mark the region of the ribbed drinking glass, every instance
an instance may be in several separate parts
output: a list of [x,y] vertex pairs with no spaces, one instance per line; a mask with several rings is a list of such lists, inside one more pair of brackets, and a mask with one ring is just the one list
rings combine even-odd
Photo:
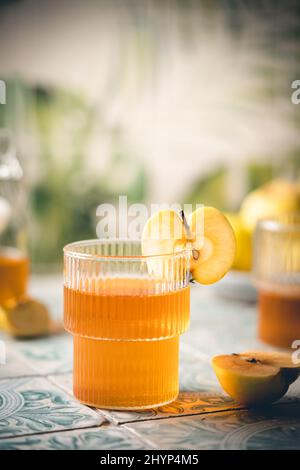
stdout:
[[64,249],[64,317],[65,327],[74,337],[74,373],[73,382],[74,394],[81,402],[101,408],[127,409],[150,408],[168,403],[177,398],[178,389],[179,336],[187,330],[189,323],[189,250],[167,255],[145,257],[141,255],[140,241],[106,240],[90,240],[69,244]]

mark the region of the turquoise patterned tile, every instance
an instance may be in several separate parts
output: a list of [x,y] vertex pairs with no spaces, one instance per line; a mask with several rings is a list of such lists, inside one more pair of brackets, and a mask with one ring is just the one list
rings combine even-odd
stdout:
[[[161,418],[165,418],[171,416],[185,416],[183,415],[205,412],[219,411],[225,409],[230,409],[237,406],[230,398],[222,393],[217,393],[211,388],[203,386],[202,388],[198,386],[197,392],[189,391],[181,392],[177,400],[170,404],[156,409],[141,411],[117,411],[102,409],[97,410],[102,414],[110,421],[116,424],[128,422]],[[68,393],[72,395],[72,374],[57,374],[59,375],[49,376],[49,379]]]
[[185,338],[183,335],[180,345],[180,391],[203,391],[215,389],[219,391],[218,382],[217,381],[211,365],[211,359],[205,354],[191,346],[185,342]]
[[272,406],[256,413],[244,410],[240,411],[231,411],[201,415],[139,422],[123,425],[141,438],[150,440],[153,446],[159,449],[195,449],[199,450],[206,449],[300,449],[300,404],[284,404]]
[[49,374],[48,379],[56,385],[66,391],[68,394],[73,395],[73,374],[71,373],[66,373],[64,374],[60,374],[50,375]]
[[9,379],[0,381],[0,438],[28,434],[41,433],[63,429],[72,429],[99,425],[103,423],[104,419],[97,413],[89,408],[82,405],[69,397],[60,389],[56,387],[45,378],[41,377],[30,378]]
[[150,449],[150,445],[145,444],[141,439],[135,436],[130,432],[122,428],[111,425],[109,426],[101,426],[101,428],[70,431],[59,433],[42,434],[31,436],[27,436],[10,439],[6,439],[0,440],[0,450],[89,450],[129,450]]
[[[256,314],[242,311],[224,317],[221,311],[217,317],[216,313],[209,318],[205,315],[202,325],[200,321],[194,327],[192,324],[189,331],[183,335],[183,341],[200,352],[208,358],[218,354],[244,351],[245,350],[261,348],[269,349],[256,339],[256,325],[255,327],[256,318]],[[243,322],[238,317],[239,315],[244,315]],[[227,323],[226,327],[223,323]]]
[[188,332],[183,335],[184,342],[197,349],[210,358],[214,355],[226,352],[234,352],[251,348],[264,347],[257,339],[256,325],[257,321],[257,314],[256,305],[243,302],[238,302],[230,301],[205,293],[197,288],[191,291],[191,326]]
[[180,367],[180,390],[184,392],[190,392],[213,391],[221,393],[222,390],[213,371],[210,369],[210,365],[199,362],[192,366],[186,367]]
[[0,379],[36,375],[36,371],[26,363],[14,352],[13,344],[12,342],[5,343],[6,348],[6,353],[5,364],[0,364]]
[[[175,414],[179,415],[192,414],[198,412],[196,407],[208,407],[215,403],[218,406],[222,406],[222,402],[226,408],[230,407],[231,400],[227,397],[222,396],[213,392],[211,387],[202,387],[202,391],[198,386],[198,391],[194,393],[186,392],[180,394],[179,399],[169,405],[155,409],[140,411],[116,411],[104,409],[97,410],[106,417],[110,421],[117,424],[127,422],[167,417]],[[55,384],[60,387],[72,396],[72,374],[59,374],[47,377]]]
[[71,335],[67,334],[56,335],[32,340],[13,341],[13,345],[16,351],[25,362],[36,370],[38,374],[43,375],[68,372],[72,371],[73,340]]
[[124,411],[100,410],[105,417],[112,422],[118,424],[139,421],[145,421],[173,417],[177,417],[196,414],[219,412],[225,410],[241,408],[239,407],[241,406],[233,402],[233,400],[226,396],[211,392],[182,392],[179,395],[177,400],[167,405],[154,409],[142,411]]

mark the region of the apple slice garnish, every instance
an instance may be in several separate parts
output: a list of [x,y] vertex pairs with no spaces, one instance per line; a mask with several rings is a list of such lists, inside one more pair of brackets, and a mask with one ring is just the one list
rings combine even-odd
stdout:
[[191,249],[190,269],[191,275],[194,280],[203,284],[212,284],[222,278],[229,270],[234,260],[236,243],[234,234],[231,226],[224,215],[216,209],[211,207],[202,207],[192,213],[188,223],[183,213],[179,214],[172,210],[167,210],[159,211],[149,218],[145,225],[142,236],[142,253],[144,256],[163,255],[176,253],[185,249]]
[[189,220],[189,227],[191,232],[193,251],[193,255],[190,268],[193,279],[202,284],[211,284],[218,281],[228,272],[232,265],[235,257],[236,247],[236,239],[232,228],[226,217],[218,210],[212,207],[201,207],[192,213]]
[[179,252],[185,249],[187,241],[185,229],[182,218],[180,216],[175,210],[162,210],[153,214],[147,221],[144,227],[142,235],[142,252],[143,256],[165,255]]

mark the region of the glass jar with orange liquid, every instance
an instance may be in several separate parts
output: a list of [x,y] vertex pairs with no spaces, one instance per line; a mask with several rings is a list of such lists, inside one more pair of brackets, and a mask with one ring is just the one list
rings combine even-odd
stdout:
[[258,223],[255,235],[254,250],[254,273],[259,294],[259,337],[268,344],[285,348],[291,348],[295,340],[300,340],[300,214],[289,214],[276,218],[262,220]]
[[179,349],[179,337],[189,326],[189,267],[190,251],[186,250],[168,255],[142,256],[140,242],[115,240],[92,240],[73,243],[64,248],[64,317],[65,327],[74,337],[74,375],[73,382],[74,394],[80,401],[96,407],[120,409],[129,409],[150,408],[168,403],[177,398],[179,388],[178,373]]
[[23,172],[19,162],[16,156],[16,152],[9,132],[5,130],[0,130],[0,306],[5,306],[22,298],[26,292],[29,266],[28,258],[26,254],[26,243],[24,213],[24,205]]

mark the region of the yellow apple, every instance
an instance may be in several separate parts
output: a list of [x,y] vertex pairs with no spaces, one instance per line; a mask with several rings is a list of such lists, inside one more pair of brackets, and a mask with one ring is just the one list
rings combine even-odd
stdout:
[[300,371],[300,366],[293,363],[291,359],[291,355],[287,353],[261,352],[254,351],[239,354],[223,355],[214,357],[212,362],[213,368],[221,385],[225,391],[238,402],[247,406],[257,406],[274,402],[281,398],[285,394],[288,389],[290,384],[298,378]]
[[300,210],[300,188],[299,184],[281,179],[276,179],[260,187],[247,195],[242,204],[240,211],[241,219],[245,228],[251,232],[255,229],[257,221],[263,218],[282,215],[283,214]]
[[238,213],[226,213],[225,215],[229,221],[234,231],[236,239],[236,253],[232,268],[236,270],[246,271],[250,271],[252,266],[252,235],[250,231],[245,227],[242,219]]

